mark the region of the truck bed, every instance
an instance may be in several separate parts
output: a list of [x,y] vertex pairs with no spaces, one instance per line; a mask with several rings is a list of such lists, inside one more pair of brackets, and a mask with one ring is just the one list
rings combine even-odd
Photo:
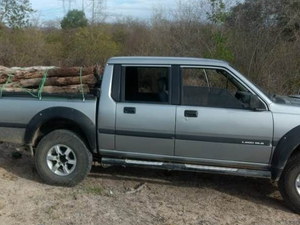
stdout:
[[[51,108],[68,108],[74,111],[78,111],[84,115],[91,120],[94,124],[96,123],[97,99],[98,99],[96,95],[85,95],[85,100],[84,102],[81,95],[62,95],[44,94],[41,100],[33,97],[28,94],[20,93],[3,93],[3,95],[0,99],[0,142],[24,143],[24,138],[27,126],[34,117],[38,116],[42,116],[44,110],[51,110]],[[69,117],[72,117],[71,113]]]

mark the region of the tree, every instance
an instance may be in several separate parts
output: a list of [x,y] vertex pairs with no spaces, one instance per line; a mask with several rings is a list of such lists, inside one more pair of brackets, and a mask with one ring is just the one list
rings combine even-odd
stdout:
[[30,0],[0,0],[0,23],[1,23],[13,28],[21,28],[25,27],[29,25],[29,18],[31,13],[34,12],[29,1]]
[[76,28],[85,27],[88,25],[88,21],[84,12],[79,10],[71,10],[73,11],[69,11],[66,16],[65,16],[61,22],[61,27],[64,29],[69,29]]
[[275,16],[277,28],[279,28],[282,35],[286,40],[291,41],[295,41],[299,35],[300,29],[300,4],[299,0],[274,0],[277,2],[275,12]]
[[242,3],[239,3],[231,9],[231,13],[227,20],[228,24],[233,27],[235,26],[248,32],[252,32],[255,31],[260,33],[262,29],[273,29],[277,33],[285,37],[290,41],[295,39],[295,35],[300,31],[300,4],[299,0],[246,0]]
[[211,57],[228,61],[233,61],[234,59],[234,55],[232,51],[228,46],[228,42],[229,38],[228,36],[228,32],[224,30],[225,29],[220,26],[226,21],[229,14],[226,8],[226,5],[223,0],[210,0],[210,10],[211,11],[207,12],[207,16],[208,20],[212,22],[214,25],[212,30],[211,28],[211,40],[213,44],[214,47],[210,50],[210,52],[205,54],[205,57]]
[[100,62],[102,66],[105,64],[106,60],[112,56],[119,54],[120,50],[120,46],[112,40],[112,37],[110,31],[110,26],[95,26],[91,27],[79,28],[74,35],[65,39],[64,47],[66,51],[67,56],[66,56],[69,60],[73,60],[74,65],[94,65]]
[[212,22],[216,24],[221,24],[225,22],[227,17],[228,17],[228,13],[226,10],[226,6],[223,0],[210,0],[211,12],[208,12],[207,15],[208,19]]
[[282,0],[245,0],[244,2],[240,3],[235,6],[231,8],[230,16],[227,18],[227,22],[230,26],[238,28],[247,32],[261,32],[262,29],[267,29],[275,26],[275,20],[277,17],[275,14],[275,9],[280,7]]
[[92,4],[91,8],[91,12],[92,16],[91,21],[92,24],[99,23],[104,21],[106,17],[106,14],[104,12],[105,6],[104,2],[106,1],[104,0],[91,0]]

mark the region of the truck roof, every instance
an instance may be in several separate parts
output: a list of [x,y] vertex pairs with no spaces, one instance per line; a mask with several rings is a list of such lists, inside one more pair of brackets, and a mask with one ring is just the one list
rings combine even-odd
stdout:
[[229,65],[227,62],[219,60],[210,59],[198,58],[178,57],[113,57],[108,60],[108,64],[141,64],[162,65],[197,65],[218,66],[225,66]]

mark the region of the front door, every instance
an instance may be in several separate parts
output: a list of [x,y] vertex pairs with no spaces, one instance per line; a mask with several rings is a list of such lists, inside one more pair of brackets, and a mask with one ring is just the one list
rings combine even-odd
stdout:
[[248,164],[269,164],[272,147],[273,124],[271,111],[270,113],[262,101],[260,110],[254,111],[249,108],[249,98],[251,93],[226,70],[215,68],[191,68],[182,68],[182,104],[177,107],[175,155],[183,157],[191,157],[205,160],[211,162],[222,164],[225,162],[236,162]]
[[174,151],[175,122],[176,106],[170,105],[170,67],[140,66],[124,66],[122,77],[122,103],[117,103],[116,118],[116,151],[126,151],[124,152],[143,154],[165,155],[174,156]]

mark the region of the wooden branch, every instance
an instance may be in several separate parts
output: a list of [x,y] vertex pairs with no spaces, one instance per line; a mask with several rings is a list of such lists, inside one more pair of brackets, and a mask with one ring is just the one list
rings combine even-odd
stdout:
[[146,187],[146,183],[138,185],[135,189],[125,192],[127,193],[125,194],[133,194],[137,192],[139,192],[144,188]]
[[[54,77],[46,79],[45,86],[62,86],[75,85],[80,84],[80,77],[78,76],[76,77]],[[17,82],[21,87],[26,87],[24,88],[31,87],[38,87],[40,84],[42,79],[40,78],[36,78],[34,79],[24,79]],[[83,84],[86,84],[92,87],[94,87],[97,83],[98,82],[96,78],[92,73],[91,75],[87,75],[82,77],[82,80]]]
[[[48,73],[47,77],[79,77],[80,71],[80,67],[73,67],[71,68],[64,68],[52,69],[48,71]],[[44,76],[45,70],[37,70],[33,71],[17,71],[14,75],[13,81],[21,80],[22,79],[26,79],[41,78]],[[88,75],[90,74],[94,74],[95,70],[94,72],[95,68],[93,67],[87,67],[82,69],[82,76]],[[6,76],[9,74],[5,74]],[[0,77],[1,79],[1,75]]]
[[[81,93],[81,85],[72,85],[68,86],[59,87],[55,86],[50,86],[44,87],[43,92],[44,93],[48,93],[53,94],[51,93],[60,94],[72,94]],[[89,93],[89,89],[88,85],[83,85],[83,89],[84,93]]]
[[[7,82],[9,75],[13,75],[10,80],[10,81],[5,87],[4,92],[26,92],[23,88],[27,88],[29,92],[37,93],[43,77],[46,70],[50,69],[48,72],[46,81],[43,89],[43,93],[66,94],[72,94],[81,93],[80,76],[80,67],[63,68],[49,67],[31,67],[21,68],[17,67],[9,68],[0,66],[0,88]],[[100,74],[103,72],[101,67],[96,66],[94,67],[86,67],[82,69],[82,75],[83,91],[88,94],[92,89],[96,87],[99,82],[100,78]]]
[[6,68],[12,71],[20,72],[21,71],[33,72],[36,71],[44,71],[52,69],[58,69],[58,67],[52,66],[34,66],[30,67],[18,67]]
[[[50,77],[68,77],[79,76],[80,72],[80,67],[75,67],[71,68],[62,68],[51,70],[49,70],[48,75]],[[94,67],[86,67],[82,69],[82,76],[92,74],[94,74]]]
[[[61,87],[55,86],[50,86],[44,87],[42,93],[57,94],[77,94],[81,93],[81,85],[71,85],[69,86],[65,86]],[[13,87],[7,87],[2,91],[7,92],[23,92],[25,91],[21,88]],[[83,89],[84,93],[89,93],[89,89],[88,85],[83,85]],[[39,91],[36,89],[27,89],[31,92],[36,93]]]

